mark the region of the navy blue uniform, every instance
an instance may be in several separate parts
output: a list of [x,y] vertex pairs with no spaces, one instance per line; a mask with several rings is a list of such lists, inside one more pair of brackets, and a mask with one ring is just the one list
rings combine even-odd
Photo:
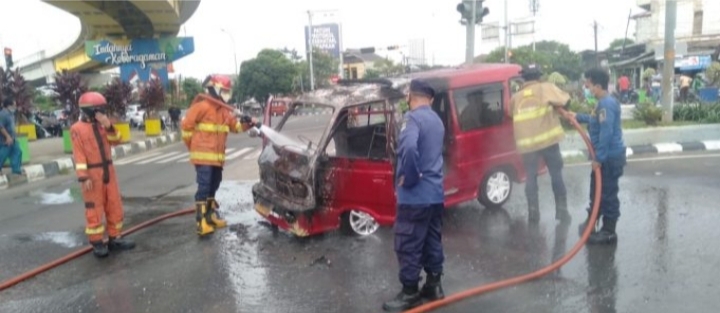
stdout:
[[[594,161],[601,164],[602,185],[601,194],[600,214],[605,218],[616,220],[620,217],[620,204],[618,196],[619,190],[619,179],[623,174],[626,163],[626,147],[623,140],[621,118],[621,107],[619,103],[614,97],[607,95],[599,101],[592,115],[584,114],[577,114],[576,118],[578,122],[588,124],[588,131],[596,156]],[[591,172],[590,208],[592,208],[595,191],[595,181],[594,172]]]
[[442,150],[444,137],[444,127],[440,118],[429,105],[419,107],[407,113],[400,135],[396,178],[399,185],[396,190],[398,204],[395,225],[395,249],[400,267],[399,279],[404,286],[417,286],[422,268],[429,274],[442,274],[444,258],[441,240],[442,214],[444,209],[443,164]]

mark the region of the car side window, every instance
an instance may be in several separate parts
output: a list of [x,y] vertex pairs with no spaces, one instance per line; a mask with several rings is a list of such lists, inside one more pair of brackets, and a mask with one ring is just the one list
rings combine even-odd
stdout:
[[453,90],[453,97],[454,103],[458,117],[459,125],[462,131],[469,131],[499,125],[503,123],[504,119],[504,113],[503,108],[504,98],[503,94],[504,88],[502,83],[494,83]]

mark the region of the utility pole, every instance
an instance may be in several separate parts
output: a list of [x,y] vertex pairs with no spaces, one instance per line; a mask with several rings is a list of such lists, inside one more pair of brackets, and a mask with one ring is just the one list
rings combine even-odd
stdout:
[[664,58],[662,84],[662,97],[663,111],[662,122],[673,122],[673,91],[672,80],[674,75],[675,61],[675,36],[674,32],[676,27],[677,5],[676,0],[666,0],[665,3],[665,33]]
[[314,49],[312,41],[312,12],[307,10],[309,21],[307,42],[308,52],[309,67],[310,87],[310,91],[314,90],[315,85],[314,81],[313,58],[313,53]]
[[533,43],[532,47],[534,53],[536,50],[536,40],[535,36],[536,30],[536,16],[539,10],[539,4],[540,0],[529,0],[530,2],[530,10],[533,15],[533,39],[532,37]]
[[599,67],[598,45],[598,26],[597,21],[593,21],[594,38],[595,52],[595,66],[598,67]]
[[475,0],[468,1],[472,5],[470,18],[468,19],[466,27],[467,27],[466,32],[466,62],[469,66],[473,63],[474,57],[475,35],[476,19],[477,9],[477,5]]
[[510,36],[510,28],[508,16],[508,0],[504,0],[504,14],[505,36],[505,63],[509,63],[509,59],[508,52],[510,48],[509,46]]

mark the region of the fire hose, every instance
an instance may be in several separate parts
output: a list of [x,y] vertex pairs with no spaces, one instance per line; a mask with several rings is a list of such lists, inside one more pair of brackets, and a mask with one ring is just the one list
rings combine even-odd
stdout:
[[[534,280],[549,274],[555,271],[571,260],[585,245],[595,225],[599,212],[602,182],[600,168],[593,169],[595,181],[595,190],[591,214],[587,225],[579,241],[561,258],[549,265],[545,267],[530,273],[498,281],[462,291],[451,295],[443,299],[427,303],[404,312],[406,313],[416,313],[429,312],[456,302],[469,298]],[[573,119],[569,119],[570,122],[581,135],[588,149],[591,159],[595,160],[595,152],[587,135],[577,121]],[[568,112],[561,108],[557,108],[564,116]]]
[[[531,273],[480,286],[454,294],[440,300],[428,303],[405,312],[412,313],[429,312],[433,310],[467,298],[516,285],[542,277],[556,270],[572,259],[584,246],[595,224],[599,211],[601,188],[601,177],[599,169],[594,169],[595,175],[595,194],[594,203],[587,226],[580,239],[568,253],[552,264]],[[93,249],[89,245],[65,256],[40,266],[34,269],[0,283],[0,291],[3,291],[17,284],[88,253]],[[121,235],[126,236],[145,228],[171,218],[194,213],[194,208],[189,208],[165,214],[139,224],[124,231]],[[590,140],[576,121],[570,120],[571,124],[578,130],[586,144],[592,160],[595,156]],[[566,110],[558,109],[564,114]]]

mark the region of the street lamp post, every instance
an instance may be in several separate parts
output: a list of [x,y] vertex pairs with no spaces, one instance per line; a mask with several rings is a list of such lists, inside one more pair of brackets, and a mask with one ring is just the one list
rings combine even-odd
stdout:
[[236,43],[232,34],[225,29],[221,29],[221,31],[227,34],[231,40],[233,47],[234,62],[235,66],[235,70],[236,78],[239,79],[239,68],[237,62],[237,58]]

